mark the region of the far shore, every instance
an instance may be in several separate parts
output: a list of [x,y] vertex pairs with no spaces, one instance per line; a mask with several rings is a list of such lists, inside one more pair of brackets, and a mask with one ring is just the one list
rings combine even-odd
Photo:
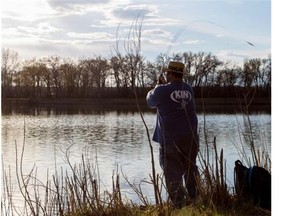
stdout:
[[[2,98],[2,108],[12,107],[16,107],[57,108],[62,108],[91,107],[91,108],[107,110],[116,109],[137,110],[137,100],[134,98],[44,98],[31,98],[33,99],[25,98]],[[236,98],[195,98],[196,108],[199,112],[217,110],[215,111],[236,110],[241,110],[249,107],[249,110],[255,111],[259,111],[263,110],[267,112],[271,112],[271,98],[262,97],[262,98],[258,98],[248,99],[247,100]],[[147,104],[145,98],[139,98],[138,103],[142,110],[148,110]]]

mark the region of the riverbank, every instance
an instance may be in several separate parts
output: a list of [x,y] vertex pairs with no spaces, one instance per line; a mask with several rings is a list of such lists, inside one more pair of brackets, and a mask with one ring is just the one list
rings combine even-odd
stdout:
[[[45,99],[41,98],[37,99],[21,98],[2,98],[2,109],[17,107],[25,107],[52,108],[77,108],[89,107],[94,109],[113,110],[126,110],[137,111],[138,109],[137,103],[136,99],[132,98],[49,98]],[[195,98],[197,112],[232,112],[236,111],[238,112],[248,107],[250,111],[264,111],[270,114],[271,110],[271,98],[253,98],[253,100],[246,101],[242,98],[243,99],[235,98]],[[138,103],[142,111],[146,111],[149,110],[145,98],[139,98]]]

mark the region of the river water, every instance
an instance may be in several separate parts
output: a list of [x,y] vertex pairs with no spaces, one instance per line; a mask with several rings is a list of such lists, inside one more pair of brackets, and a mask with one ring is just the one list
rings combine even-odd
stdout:
[[[46,178],[51,178],[57,170],[62,169],[69,173],[68,158],[72,165],[80,164],[82,155],[92,163],[97,165],[97,171],[101,180],[101,187],[110,190],[112,186],[112,176],[119,172],[122,192],[128,199],[137,202],[137,196],[123,177],[136,184],[151,177],[151,155],[146,130],[139,113],[135,112],[107,111],[96,111],[91,113],[75,112],[71,113],[65,112],[58,112],[43,110],[26,114],[14,112],[2,115],[2,134],[1,138],[2,148],[2,165],[5,172],[11,171],[11,181],[15,189],[14,196],[21,201],[21,196],[17,191],[17,181],[15,172],[17,160],[19,165],[21,151],[24,145],[23,162],[23,172],[28,173],[34,168],[37,172],[37,178],[45,182]],[[253,141],[258,149],[266,151],[270,156],[271,148],[271,114],[258,112],[249,115],[249,119],[241,113],[228,114],[218,113],[198,113],[201,155],[205,156],[208,145],[210,157],[214,158],[213,147],[213,141],[215,137],[218,151],[223,149],[226,166],[227,184],[233,187],[233,170],[235,160],[240,159],[247,165],[240,150],[244,149],[246,155],[251,155],[246,143],[251,130]],[[145,112],[143,116],[151,136],[153,132],[156,118],[155,112]],[[143,183],[142,185],[145,196],[153,203],[153,190],[151,185]],[[156,168],[157,173],[162,173],[158,160],[158,143],[153,143]],[[247,121],[250,120],[250,129]],[[198,161],[200,170],[201,171],[200,161]]]

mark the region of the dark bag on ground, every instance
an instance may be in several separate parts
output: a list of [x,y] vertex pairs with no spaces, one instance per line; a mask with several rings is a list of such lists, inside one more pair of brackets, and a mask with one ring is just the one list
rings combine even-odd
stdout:
[[249,168],[243,165],[241,161],[235,161],[234,176],[234,184],[236,193],[239,200],[246,201],[253,199],[255,205],[258,205],[262,208],[267,209],[271,209],[271,174],[267,170],[263,168],[258,166],[254,166]]

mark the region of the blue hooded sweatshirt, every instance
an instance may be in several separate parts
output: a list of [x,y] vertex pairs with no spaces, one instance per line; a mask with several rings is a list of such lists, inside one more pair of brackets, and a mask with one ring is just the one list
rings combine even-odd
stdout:
[[190,137],[193,133],[197,135],[198,120],[195,111],[195,107],[194,94],[191,86],[185,82],[177,81],[173,81],[169,83],[164,85],[157,85],[153,90],[149,91],[146,98],[148,106],[151,108],[157,108],[157,118],[156,127],[154,131],[153,137],[153,141],[157,142],[163,145],[168,141],[176,140],[181,137]]

